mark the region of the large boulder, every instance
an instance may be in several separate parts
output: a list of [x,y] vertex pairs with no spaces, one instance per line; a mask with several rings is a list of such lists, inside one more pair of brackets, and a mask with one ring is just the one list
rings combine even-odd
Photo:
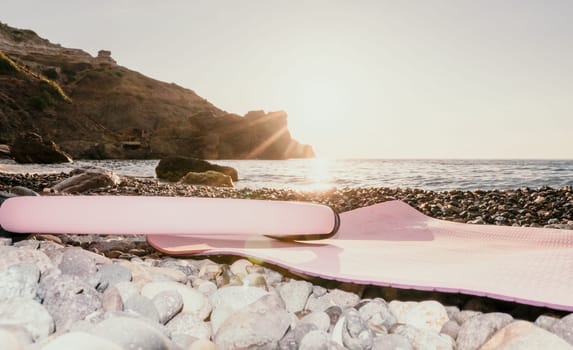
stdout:
[[199,159],[175,156],[177,157],[169,157],[161,160],[155,169],[157,178],[164,180],[175,182],[181,180],[184,176],[190,172],[197,172],[199,173],[211,170],[230,176],[233,181],[238,181],[238,173],[236,169],[226,166],[221,166]]
[[210,170],[208,171],[199,173],[193,172],[189,172],[179,181],[184,184],[195,185],[200,185],[220,187],[233,187],[233,183],[231,177],[222,173],[215,171]]
[[52,141],[43,139],[41,135],[31,132],[19,134],[12,146],[11,153],[15,161],[19,163],[40,163],[44,164],[61,163],[65,163],[72,162],[71,156],[61,150],[59,146]]

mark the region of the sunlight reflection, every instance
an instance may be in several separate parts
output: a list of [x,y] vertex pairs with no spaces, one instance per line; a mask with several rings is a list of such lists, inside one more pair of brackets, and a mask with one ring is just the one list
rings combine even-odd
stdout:
[[329,189],[333,187],[332,180],[333,180],[332,176],[330,172],[329,163],[327,159],[317,158],[312,161],[311,166],[309,170],[309,174],[307,175],[308,185],[304,186],[309,190],[324,190]]

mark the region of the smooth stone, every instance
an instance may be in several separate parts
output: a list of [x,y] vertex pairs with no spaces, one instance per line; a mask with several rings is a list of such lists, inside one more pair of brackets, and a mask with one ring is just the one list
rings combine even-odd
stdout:
[[282,274],[278,272],[268,268],[264,268],[263,271],[264,278],[267,286],[271,287],[275,286],[283,281],[284,278]]
[[239,259],[231,264],[229,268],[234,275],[242,277],[248,275],[247,268],[254,265],[251,262],[245,259]]
[[325,311],[329,307],[335,305],[340,307],[344,309],[352,307],[357,304],[360,300],[359,296],[353,293],[348,292],[337,289],[334,289],[319,297],[312,295],[309,297],[306,308],[311,311]]
[[198,272],[198,268],[188,263],[188,261],[183,259],[167,258],[163,258],[158,261],[157,267],[169,268],[178,270],[182,272],[187,276],[195,276]]
[[155,327],[140,319],[119,316],[106,319],[94,326],[91,333],[95,335],[109,340],[126,349],[153,350],[169,350],[171,343],[167,337]]
[[313,289],[313,285],[311,283],[304,281],[292,280],[279,286],[278,290],[281,297],[284,301],[286,306],[287,311],[295,313],[303,310],[311,293]]
[[163,324],[167,323],[170,320],[178,313],[183,309],[183,299],[180,294],[176,291],[171,290],[167,290],[159,293],[153,297],[152,301],[159,315],[159,322]]
[[479,348],[481,350],[510,350],[533,349],[568,350],[573,350],[573,346],[563,339],[552,333],[536,326],[532,323],[524,321],[516,321],[501,329],[490,338],[484,345]]
[[319,312],[312,312],[309,314],[303,317],[300,321],[300,323],[308,323],[312,324],[316,326],[318,330],[321,330],[327,332],[330,327],[330,318],[328,314],[326,312],[322,311],[317,311]]
[[121,282],[130,282],[132,278],[130,270],[123,266],[116,264],[107,264],[99,266],[98,271],[100,278],[101,283],[107,284],[108,288],[112,287]]
[[314,285],[312,295],[317,298],[322,296],[326,294],[329,291],[326,288],[318,285]]
[[314,330],[305,334],[305,336],[301,339],[300,344],[298,350],[328,350],[329,335],[325,331],[321,330]]
[[538,316],[534,323],[538,326],[546,330],[551,331],[551,328],[559,319],[556,317],[551,316],[547,315],[541,315],[539,316]]
[[24,346],[20,341],[17,336],[6,330],[0,328],[0,344],[3,350],[23,350]]
[[36,265],[28,263],[21,263],[9,266],[7,270],[0,272],[0,301],[15,298],[29,298],[31,299],[35,298],[38,290],[38,284],[40,276],[40,271]]
[[153,282],[160,282],[169,281],[178,282],[184,284],[188,282],[188,276],[183,272],[176,268],[159,267],[152,266],[148,267],[145,267],[145,269],[149,274]]
[[194,342],[198,340],[198,339],[192,336],[186,334],[176,333],[175,334],[171,334],[170,337],[171,341],[181,349],[188,349]]
[[209,340],[205,339],[199,339],[194,342],[188,347],[184,350],[218,350],[215,344]]
[[126,301],[130,298],[135,295],[140,294],[138,287],[134,283],[130,282],[119,282],[114,285],[114,286],[118,291],[121,297],[123,303],[124,302]]
[[184,305],[182,311],[196,314],[200,319],[206,319],[211,312],[211,304],[206,296],[195,289],[177,282],[167,281],[165,282],[152,282],[144,285],[141,291],[141,294],[146,297],[152,299],[158,294],[164,291],[176,291],[181,295]]
[[198,339],[209,339],[212,335],[212,328],[209,322],[204,321],[194,314],[185,312],[182,312],[178,314],[165,325],[168,331],[172,334],[185,334],[194,337]]
[[455,306],[445,306],[446,311],[449,319],[453,319],[456,314],[460,312],[460,311],[459,307]]
[[249,348],[266,349],[275,349],[289,327],[291,319],[289,314],[285,309],[284,303],[279,296],[272,294],[268,294],[263,296],[256,301],[229,316],[215,334],[214,341],[218,347],[229,350]]
[[0,246],[11,246],[12,244],[12,239],[7,237],[0,237]]
[[218,288],[216,284],[210,281],[203,281],[203,282],[199,284],[196,288],[197,290],[205,295],[210,298],[216,292]]
[[460,325],[461,325],[467,321],[467,320],[472,318],[483,314],[482,312],[470,310],[463,310],[458,313],[454,314],[453,319]]
[[318,330],[315,324],[307,323],[299,323],[296,327],[292,328],[292,326],[285,335],[279,342],[278,347],[282,350],[295,350],[299,349],[300,343],[303,337],[309,332]]
[[47,270],[55,267],[48,256],[44,253],[36,249],[22,249],[11,246],[0,246],[0,271],[4,271],[13,265],[21,263],[28,263],[36,265],[40,270],[41,274]]
[[55,324],[53,318],[44,306],[34,300],[23,298],[16,298],[0,303],[0,325],[13,326],[19,325],[25,328],[30,334],[33,340],[36,341],[43,339],[55,331]]
[[448,321],[448,315],[443,305],[436,301],[431,300],[419,302],[403,302],[394,300],[388,304],[389,310],[396,316],[397,322],[411,325],[418,328],[431,330],[435,332],[439,332],[444,324]]
[[26,346],[33,343],[34,339],[28,329],[26,329],[24,325],[0,325],[0,331],[6,332],[10,334],[17,339],[19,344]]
[[113,288],[108,288],[103,292],[102,297],[102,307],[104,311],[124,311],[124,304],[119,291],[116,287],[111,287]]
[[10,189],[10,193],[14,194],[18,196],[40,196],[40,194],[26,187],[20,186],[15,186]]
[[370,327],[377,329],[387,329],[397,322],[397,320],[393,313],[390,310],[387,303],[380,299],[375,299],[363,305],[358,311],[362,319],[367,322]]
[[135,295],[130,298],[124,303],[124,310],[128,311],[132,311],[150,320],[155,322],[159,322],[160,318],[159,313],[151,299],[141,295]]
[[371,350],[416,350],[406,337],[398,334],[380,334],[374,338],[373,345]]
[[330,321],[330,325],[329,330],[331,330],[337,323],[343,312],[342,308],[338,306],[330,306],[324,311],[329,317]]
[[406,338],[413,347],[414,349],[435,350],[451,350],[456,349],[454,340],[446,334],[439,334],[429,329],[421,329],[410,325],[402,324],[397,324],[392,330],[392,334],[398,334]]
[[87,276],[95,274],[97,271],[96,263],[92,256],[88,255],[84,250],[77,248],[66,248],[62,256],[62,260],[58,267],[61,270],[62,274],[67,274],[76,276],[81,278],[85,278]]
[[440,329],[440,333],[448,335],[453,339],[456,340],[460,329],[460,325],[456,322],[452,320],[450,320],[443,325],[441,331]]
[[374,334],[363,319],[360,316],[357,310],[352,308],[347,310],[346,310],[344,315],[345,321],[342,330],[342,343],[347,349],[354,350],[363,350],[370,349],[373,344]]
[[104,349],[109,350],[122,350],[122,347],[112,341],[84,332],[72,332],[66,333],[55,338],[46,345],[42,346],[40,350],[55,350],[70,349],[93,350],[100,350]]
[[472,317],[465,321],[461,326],[456,339],[457,350],[477,350],[495,333],[513,321],[513,319],[510,315],[502,313],[487,313]]
[[216,333],[225,320],[235,312],[258,300],[269,293],[264,290],[256,287],[229,286],[227,287],[221,288],[213,294],[210,300],[213,307],[213,310],[211,314],[211,320],[213,332]]
[[562,318],[554,323],[551,328],[551,332],[564,339],[569,343],[573,345],[573,313]]
[[121,180],[118,175],[107,169],[91,166],[85,166],[87,167],[77,168],[70,172],[71,176],[59,182],[52,187],[53,190],[57,192],[68,193],[81,193],[86,192],[92,189],[105,188],[119,184]]
[[65,274],[52,278],[42,280],[40,284],[40,289],[43,296],[43,305],[53,315],[56,327],[59,331],[65,330],[76,321],[84,319],[85,317],[94,312],[102,309],[101,296],[96,290],[85,281],[74,275]]

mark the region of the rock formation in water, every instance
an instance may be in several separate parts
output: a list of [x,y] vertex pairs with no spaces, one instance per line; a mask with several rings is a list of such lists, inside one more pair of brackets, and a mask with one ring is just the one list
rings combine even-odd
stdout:
[[65,151],[75,158],[96,159],[153,159],[176,155],[189,157],[215,159],[276,159],[314,157],[312,146],[301,144],[291,138],[287,125],[287,114],[283,111],[267,113],[260,111],[250,112],[243,117],[221,110],[191,90],[176,85],[155,80],[117,64],[110,51],[101,50],[95,58],[82,50],[66,48],[42,38],[32,31],[16,29],[0,22],[0,144],[12,145],[18,135],[24,132],[34,132],[46,139],[53,140]]

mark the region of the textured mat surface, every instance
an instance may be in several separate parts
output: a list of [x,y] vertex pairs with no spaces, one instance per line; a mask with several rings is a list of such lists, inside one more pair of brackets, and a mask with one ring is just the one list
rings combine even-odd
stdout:
[[573,230],[563,230],[460,224],[429,218],[403,202],[393,201],[355,210],[341,214],[341,225],[337,236],[327,240],[307,242],[282,242],[259,236],[217,237],[212,235],[200,237],[170,236],[148,236],[148,242],[157,249],[171,255],[210,254],[230,254],[255,258],[297,272],[329,279],[367,284],[448,292],[459,292],[557,309],[573,311]]

